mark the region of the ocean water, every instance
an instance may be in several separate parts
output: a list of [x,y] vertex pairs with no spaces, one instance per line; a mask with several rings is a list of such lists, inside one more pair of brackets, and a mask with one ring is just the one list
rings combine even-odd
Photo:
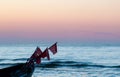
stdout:
[[[50,54],[51,60],[49,61],[46,59],[42,59],[42,61],[40,65],[36,65],[35,72],[34,70],[33,77],[120,77],[120,47],[118,46],[91,46],[71,46],[73,45],[68,46],[64,46],[60,45],[62,46],[58,46],[58,53],[54,55],[51,52]],[[36,48],[36,46],[32,45],[34,46],[25,45],[27,46],[0,46],[0,67],[1,69],[7,67],[12,66],[18,63],[25,63],[27,59],[28,58],[29,58],[35,50]],[[48,46],[43,45],[39,47],[43,50]]]

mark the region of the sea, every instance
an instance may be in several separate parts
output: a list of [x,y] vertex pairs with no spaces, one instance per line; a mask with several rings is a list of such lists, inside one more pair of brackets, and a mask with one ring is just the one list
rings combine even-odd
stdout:
[[[42,59],[41,64],[35,66],[35,70],[32,77],[120,77],[120,46],[88,46],[76,45],[72,44],[70,45],[58,44],[58,52],[54,55],[50,52],[49,51],[50,56],[50,60],[44,59]],[[25,63],[30,56],[32,55],[38,45],[40,47],[43,52],[47,46],[48,47],[52,45],[53,44],[37,44],[37,46],[33,44],[26,44],[24,45],[8,45],[0,46],[0,69],[8,67],[21,63]]]

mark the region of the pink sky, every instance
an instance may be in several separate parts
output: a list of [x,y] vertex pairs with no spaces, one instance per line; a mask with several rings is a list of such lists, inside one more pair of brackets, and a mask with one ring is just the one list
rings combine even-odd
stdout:
[[21,40],[44,40],[42,39],[49,40],[68,40],[93,41],[114,41],[112,42],[120,41],[120,1],[118,0],[18,0],[3,0],[1,1],[0,2],[0,40],[16,40],[14,41]]

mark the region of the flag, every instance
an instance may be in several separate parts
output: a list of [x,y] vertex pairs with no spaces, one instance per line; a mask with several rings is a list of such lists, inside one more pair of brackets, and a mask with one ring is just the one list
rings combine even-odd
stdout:
[[41,54],[42,59],[43,58],[47,57],[48,60],[50,60],[49,51],[48,53],[48,48],[44,49],[46,50]]
[[58,53],[57,52],[57,42],[50,47],[49,48],[50,51],[54,54]]
[[31,57],[31,58],[35,58],[41,55],[42,53],[42,51],[41,50],[38,46],[35,51]]
[[31,57],[29,58],[35,60],[37,64],[40,64],[41,60],[41,57],[40,57],[42,53],[41,49],[38,47],[37,47],[35,51]]

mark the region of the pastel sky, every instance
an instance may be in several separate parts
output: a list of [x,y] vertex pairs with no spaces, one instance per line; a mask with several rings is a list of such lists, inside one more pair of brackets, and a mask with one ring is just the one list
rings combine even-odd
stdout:
[[96,42],[94,41],[105,42],[120,42],[120,0],[0,0],[0,41],[7,41],[5,42],[12,41],[16,41],[16,42],[21,40],[26,41],[31,41],[50,40],[61,40],[65,41],[69,40],[84,41],[90,42],[88,41]]

